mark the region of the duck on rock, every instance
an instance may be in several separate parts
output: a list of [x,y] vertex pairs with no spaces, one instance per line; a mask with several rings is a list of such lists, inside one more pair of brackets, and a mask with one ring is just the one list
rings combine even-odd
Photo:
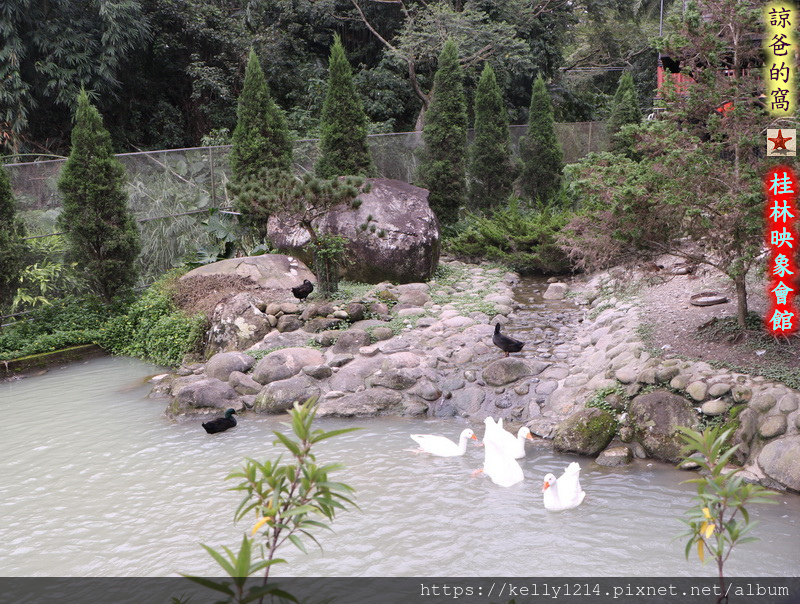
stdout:
[[500,323],[496,323],[492,341],[496,346],[505,352],[505,356],[508,357],[509,353],[518,352],[523,348],[524,342],[515,339],[500,333]]
[[215,419],[205,423],[202,423],[202,427],[210,434],[221,432],[223,432],[237,425],[237,420],[232,416],[237,413],[232,407],[226,410],[224,417]]
[[295,297],[303,301],[307,296],[311,294],[314,288],[313,284],[306,278],[301,285],[292,288],[292,292]]

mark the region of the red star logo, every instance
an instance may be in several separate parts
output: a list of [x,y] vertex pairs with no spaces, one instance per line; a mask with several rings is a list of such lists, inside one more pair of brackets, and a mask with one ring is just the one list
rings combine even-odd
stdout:
[[789,141],[794,137],[783,137],[780,129],[777,137],[773,138],[768,138],[768,140],[774,143],[773,151],[780,149],[788,150],[785,143]]

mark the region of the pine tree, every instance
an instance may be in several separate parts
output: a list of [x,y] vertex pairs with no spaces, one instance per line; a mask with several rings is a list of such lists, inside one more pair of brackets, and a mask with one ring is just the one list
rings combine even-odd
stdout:
[[625,72],[620,79],[612,104],[610,115],[607,124],[608,133],[611,139],[611,150],[616,152],[629,153],[630,144],[619,136],[619,132],[624,125],[641,123],[642,117],[638,101],[638,97],[631,72]]
[[238,183],[257,176],[264,170],[278,169],[288,171],[292,168],[292,143],[284,114],[271,97],[263,71],[255,52],[251,50],[245,72],[245,78],[237,109],[237,123],[232,138],[232,146],[229,158],[232,180]]
[[453,224],[458,218],[458,210],[464,200],[465,192],[466,137],[467,125],[466,102],[463,86],[463,75],[458,59],[458,51],[455,42],[448,39],[439,57],[438,68],[435,75],[433,97],[427,113],[423,134],[424,149],[419,170],[421,183],[429,190],[429,204],[442,224]]
[[12,302],[18,286],[23,265],[25,246],[22,239],[24,232],[21,222],[17,217],[15,204],[9,178],[5,168],[0,165],[0,310]]
[[469,151],[469,201],[472,209],[494,208],[505,202],[512,191],[514,173],[509,142],[509,127],[507,110],[492,67],[487,63],[484,68],[475,93],[475,108],[474,139]]
[[367,120],[361,100],[354,86],[351,68],[340,39],[336,34],[330,55],[327,93],[323,106],[320,127],[320,144],[321,154],[315,166],[315,173],[322,178],[331,178],[342,175],[358,175],[369,176],[375,172],[367,142]]
[[87,93],[83,90],[79,93],[74,125],[71,138],[72,149],[59,178],[58,187],[63,196],[63,208],[58,220],[59,227],[64,231],[68,244],[68,256],[78,263],[92,291],[109,301],[135,284],[137,273],[135,262],[140,251],[139,233],[134,218],[127,205],[126,178],[125,169],[113,153],[110,135],[103,126],[100,114],[91,104]]
[[524,196],[532,200],[546,201],[559,190],[561,182],[561,173],[563,166],[563,154],[555,134],[553,108],[543,80],[540,74],[533,84],[529,115],[527,135],[520,141],[519,152],[522,163],[519,186]]

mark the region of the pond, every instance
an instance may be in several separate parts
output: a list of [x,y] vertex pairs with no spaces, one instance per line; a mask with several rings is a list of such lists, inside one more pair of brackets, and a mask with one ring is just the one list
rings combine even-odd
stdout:
[[[483,465],[483,450],[472,441],[463,458],[437,458],[414,453],[410,433],[439,433],[454,439],[467,424],[460,420],[378,419],[319,419],[317,425],[327,430],[355,425],[362,429],[321,443],[317,456],[320,463],[341,462],[347,467],[333,477],[354,487],[359,509],[339,514],[332,531],[318,534],[322,551],[309,544],[308,556],[289,546],[280,553],[290,562],[273,568],[277,576],[712,576],[715,569],[684,558],[682,513],[691,505],[694,486],[680,483],[691,475],[658,462],[642,461],[622,469],[601,468],[591,460],[555,454],[542,440],[531,444],[522,465],[526,480],[506,489],[472,473]],[[241,495],[227,490],[233,483],[223,479],[246,458],[274,458],[279,451],[272,434],[287,418],[243,414],[237,427],[222,434],[207,435],[198,421],[175,423],[163,417],[166,401],[150,399],[146,376],[161,372],[161,368],[131,359],[106,357],[52,369],[43,375],[0,384],[0,411],[4,418],[0,450],[0,576],[163,577],[186,573],[215,576],[220,570],[199,544],[236,547],[251,521],[234,526],[232,517]],[[777,505],[752,506],[759,541],[743,545],[725,566],[731,576],[792,576],[797,574],[797,545],[800,541],[800,497],[780,494]],[[543,510],[541,480],[548,471],[559,475],[571,460],[582,464],[581,482],[587,495],[581,507],[557,514]]]

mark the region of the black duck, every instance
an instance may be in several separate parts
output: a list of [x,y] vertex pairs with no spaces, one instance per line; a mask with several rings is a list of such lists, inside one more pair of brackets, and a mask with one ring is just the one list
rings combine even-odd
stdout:
[[306,278],[301,285],[292,288],[292,292],[295,297],[303,301],[307,296],[311,294],[314,288],[313,284]]
[[500,333],[500,324],[496,323],[492,341],[496,346],[505,352],[505,356],[508,357],[511,352],[519,352],[523,347],[525,343]]
[[232,415],[237,413],[232,407],[226,410],[224,417],[215,419],[202,424],[207,433],[211,434],[225,431],[237,425],[237,420]]

